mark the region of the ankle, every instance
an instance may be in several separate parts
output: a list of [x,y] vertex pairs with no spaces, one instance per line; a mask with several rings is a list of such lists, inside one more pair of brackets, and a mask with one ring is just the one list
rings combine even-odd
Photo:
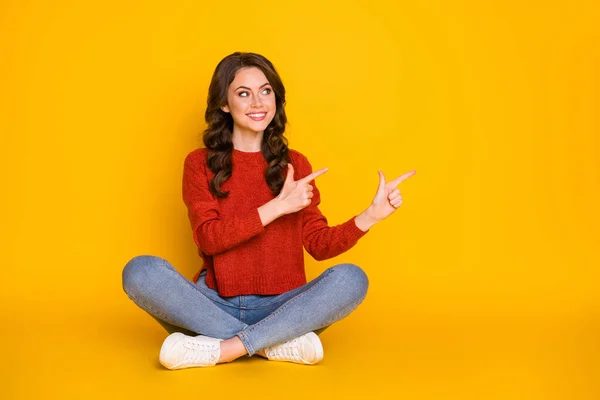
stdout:
[[262,357],[267,358],[268,358],[266,354],[265,355],[265,350],[263,349],[260,350],[255,353],[256,354]]
[[218,358],[217,364],[223,363],[227,363],[232,361],[231,355],[229,353],[229,346],[224,345],[224,342],[221,342],[219,360]]
[[248,353],[245,347],[241,341],[236,335],[234,337],[220,342],[220,355],[217,363],[223,363],[230,362]]

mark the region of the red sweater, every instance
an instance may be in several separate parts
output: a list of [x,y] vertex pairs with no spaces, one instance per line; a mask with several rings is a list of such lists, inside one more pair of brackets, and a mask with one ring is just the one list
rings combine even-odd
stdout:
[[[187,208],[195,242],[204,264],[192,279],[197,282],[201,271],[207,268],[206,285],[225,297],[252,294],[269,295],[283,293],[307,283],[304,266],[303,246],[313,258],[320,261],[334,257],[352,248],[368,231],[362,231],[356,225],[353,217],[340,225],[329,227],[325,216],[319,211],[320,195],[313,179],[313,195],[310,205],[297,212],[284,215],[263,226],[257,209],[274,198],[263,175],[268,165],[261,152],[242,152],[234,148],[232,158],[232,175],[220,188],[230,192],[227,199],[219,199],[209,191],[209,182],[215,174],[206,165],[207,148],[198,148],[187,154],[184,164],[182,195]],[[312,168],[307,158],[297,150],[289,149],[291,162],[294,168],[294,180],[298,180],[312,173]]]

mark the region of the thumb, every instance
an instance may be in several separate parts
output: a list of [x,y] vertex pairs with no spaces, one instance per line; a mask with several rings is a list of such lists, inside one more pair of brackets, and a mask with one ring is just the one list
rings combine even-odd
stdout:
[[379,178],[379,185],[376,193],[376,197],[379,196],[384,196],[385,192],[385,184],[386,184],[385,180],[385,176],[383,172],[378,170]]
[[287,165],[288,167],[286,179],[286,182],[293,182],[294,171],[293,167],[291,163],[288,163]]

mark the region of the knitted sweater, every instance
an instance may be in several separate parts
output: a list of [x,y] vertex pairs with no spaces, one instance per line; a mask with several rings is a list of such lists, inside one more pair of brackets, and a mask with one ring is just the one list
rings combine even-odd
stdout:
[[[207,269],[206,284],[224,297],[253,294],[267,295],[280,294],[306,284],[303,247],[316,260],[325,260],[336,256],[352,248],[369,230],[363,231],[356,226],[354,216],[342,224],[330,227],[325,216],[319,211],[320,195],[313,179],[313,196],[309,205],[297,212],[284,215],[263,226],[257,209],[274,198],[263,176],[268,165],[261,152],[244,152],[234,148],[232,156],[232,176],[221,185],[221,189],[229,192],[229,197],[222,199],[215,196],[209,191],[209,183],[214,174],[206,164],[207,148],[198,148],[189,153],[184,162],[182,195],[186,205],[195,243],[204,264],[192,279],[197,283],[201,271]],[[298,151],[289,148],[290,161],[294,168],[294,180],[298,180],[313,172],[308,159]]]

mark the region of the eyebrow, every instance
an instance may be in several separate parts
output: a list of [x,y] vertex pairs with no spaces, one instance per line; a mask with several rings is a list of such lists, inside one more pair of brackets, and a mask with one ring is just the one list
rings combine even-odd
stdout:
[[[246,89],[251,90],[250,88],[243,86],[239,86],[239,87],[234,90],[237,90],[239,89],[242,88]],[[265,83],[258,88],[262,88],[264,86],[269,85],[269,82]]]

